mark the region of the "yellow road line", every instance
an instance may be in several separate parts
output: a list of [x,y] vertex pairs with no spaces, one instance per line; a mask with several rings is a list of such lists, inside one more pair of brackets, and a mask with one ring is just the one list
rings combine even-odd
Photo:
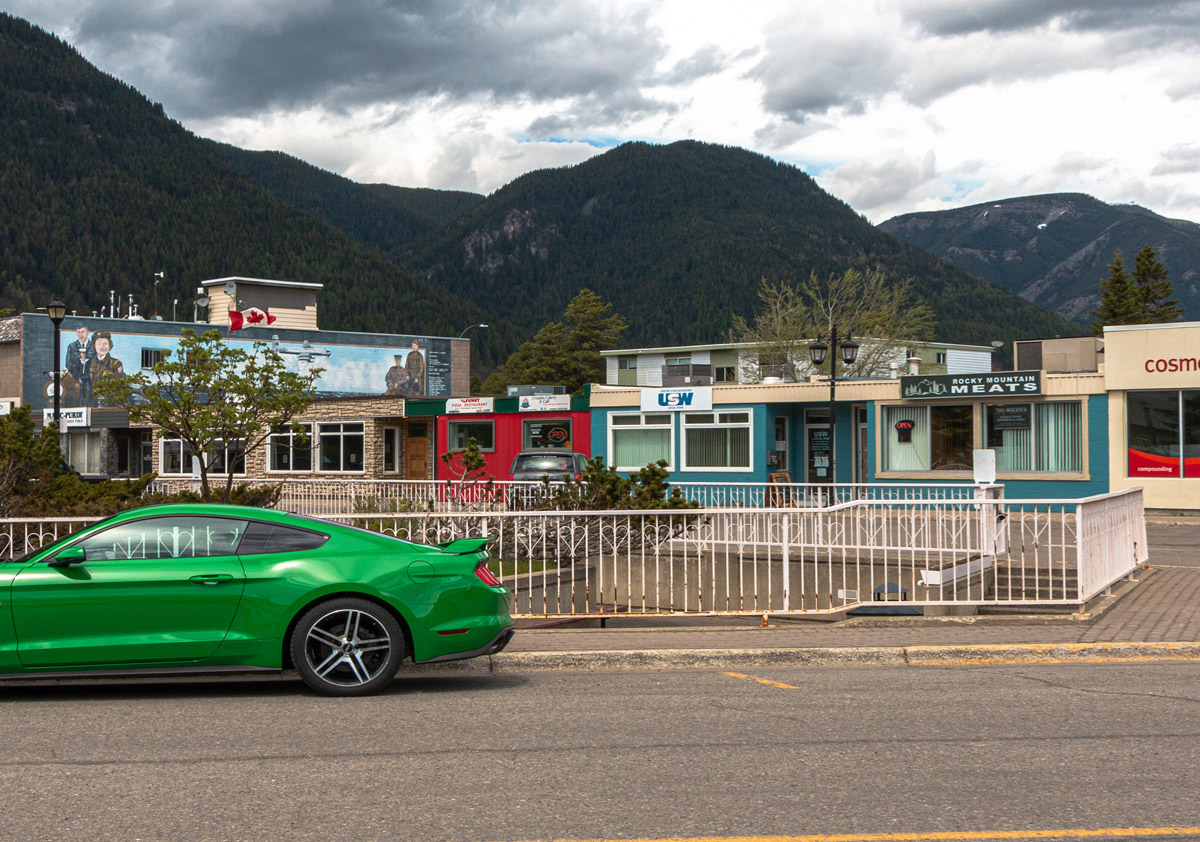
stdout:
[[[1131,839],[1164,836],[1179,836],[1200,835],[1200,826],[1187,827],[1141,827],[1088,829],[1076,828],[1015,831],[958,831],[899,833],[812,835],[784,836],[683,837],[581,840],[578,842],[935,842],[939,840],[1012,840],[1045,839]],[[725,673],[737,677],[746,677],[731,673]]]
[[1166,642],[1146,643],[1124,642],[1094,642],[1090,643],[945,645],[937,646],[910,646],[905,648],[906,660],[910,666],[940,666],[1093,663],[1141,663],[1151,661],[1200,661],[1200,642]]
[[752,676],[733,672],[725,672],[722,674],[741,679],[753,681],[758,683],[783,689],[801,689],[795,686]]

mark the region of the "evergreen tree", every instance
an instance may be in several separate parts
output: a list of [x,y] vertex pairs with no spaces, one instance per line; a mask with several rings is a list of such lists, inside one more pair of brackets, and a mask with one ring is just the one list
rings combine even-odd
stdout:
[[1177,299],[1172,298],[1174,292],[1173,287],[1167,277],[1168,271],[1158,258],[1153,248],[1148,243],[1136,255],[1132,281],[1138,292],[1146,312],[1145,322],[1150,323],[1172,322],[1181,315],[1183,310]]
[[621,316],[612,313],[612,305],[604,302],[589,289],[582,289],[566,308],[563,322],[551,322],[540,329],[533,339],[522,344],[497,371],[486,380],[483,391],[487,394],[503,394],[508,385],[527,384],[562,385],[570,392],[579,391],[584,383],[600,381],[603,361],[599,351],[613,347],[627,325]]
[[1104,325],[1140,324],[1147,322],[1147,310],[1141,294],[1131,275],[1124,268],[1122,251],[1118,248],[1115,253],[1113,262],[1109,264],[1110,276],[1101,282],[1100,291],[1101,298],[1099,308],[1090,312],[1096,319],[1092,325],[1093,335],[1102,335]]

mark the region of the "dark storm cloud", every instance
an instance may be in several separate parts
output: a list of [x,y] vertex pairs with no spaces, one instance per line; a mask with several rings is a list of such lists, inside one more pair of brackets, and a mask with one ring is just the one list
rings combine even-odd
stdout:
[[142,61],[144,79],[123,77],[166,105],[173,115],[181,118],[243,115],[318,105],[338,109],[424,96],[501,101],[620,96],[652,81],[653,67],[665,52],[659,34],[648,27],[645,14],[597,11],[562,0],[547,2],[438,2],[350,0],[264,3],[214,3],[172,2],[136,4],[112,1],[90,3],[75,24],[73,41],[103,67],[105,57],[122,56],[125,67],[134,53],[154,53],[156,61]]

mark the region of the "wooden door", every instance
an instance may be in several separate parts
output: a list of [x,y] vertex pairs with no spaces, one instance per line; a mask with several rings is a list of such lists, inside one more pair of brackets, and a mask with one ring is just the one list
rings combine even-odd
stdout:
[[430,424],[426,421],[415,421],[409,420],[406,425],[406,479],[422,480],[429,479],[429,432]]

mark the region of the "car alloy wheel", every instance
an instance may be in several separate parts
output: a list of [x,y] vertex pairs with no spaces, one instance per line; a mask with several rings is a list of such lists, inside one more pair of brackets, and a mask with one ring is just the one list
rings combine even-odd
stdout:
[[293,663],[302,679],[314,690],[329,695],[363,695],[376,691],[393,678],[404,655],[404,638],[397,621],[385,608],[366,600],[345,598],[319,604],[305,614],[294,628],[291,641]]

